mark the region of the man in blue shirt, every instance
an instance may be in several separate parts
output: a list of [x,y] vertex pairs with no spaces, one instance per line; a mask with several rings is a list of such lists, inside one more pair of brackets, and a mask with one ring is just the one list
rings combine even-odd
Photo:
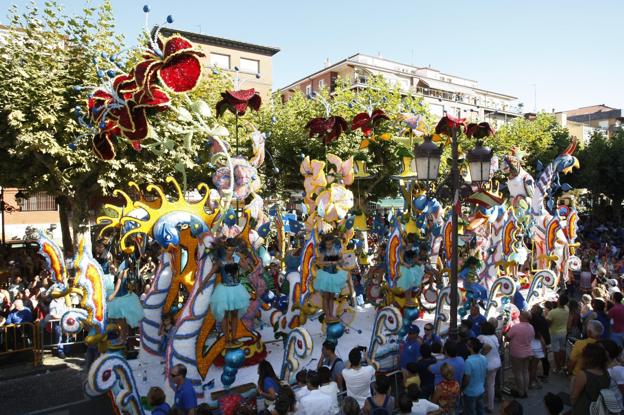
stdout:
[[29,308],[25,307],[21,299],[18,299],[13,302],[14,310],[10,312],[7,318],[6,323],[7,325],[12,324],[30,323],[33,322],[33,317],[32,312]]
[[458,351],[458,347],[457,343],[449,339],[444,345],[443,350],[446,358],[430,366],[429,367],[429,371],[434,374],[435,377],[434,384],[437,385],[442,382],[443,378],[440,369],[444,363],[449,363],[454,369],[455,380],[461,385],[463,379],[464,369],[464,359],[457,355]]
[[463,382],[464,390],[464,415],[482,415],[484,412],[484,396],[485,390],[484,385],[486,380],[487,370],[487,361],[485,356],[481,355],[480,351],[482,347],[482,343],[476,338],[470,338],[467,342],[467,346],[471,354],[465,362]]
[[425,332],[423,338],[423,344],[426,344],[430,346],[434,343],[438,343],[442,344],[442,342],[441,337],[434,333],[434,328],[433,324],[429,323],[428,323],[424,325],[424,330]]
[[475,302],[473,302],[470,309],[470,313],[468,317],[472,324],[472,330],[476,336],[475,337],[480,335],[480,329],[481,325],[487,321],[485,317],[480,313],[480,309],[479,305]]
[[174,386],[175,391],[174,406],[184,411],[185,415],[195,415],[196,413],[197,401],[195,391],[191,382],[186,379],[187,369],[183,364],[179,364],[174,366],[170,373]]
[[416,362],[420,357],[420,347],[422,340],[419,336],[420,328],[416,324],[412,323],[408,328],[408,333],[406,338],[400,349],[400,364],[401,368],[404,372],[404,376],[408,376],[405,372],[407,369],[407,364],[411,362]]

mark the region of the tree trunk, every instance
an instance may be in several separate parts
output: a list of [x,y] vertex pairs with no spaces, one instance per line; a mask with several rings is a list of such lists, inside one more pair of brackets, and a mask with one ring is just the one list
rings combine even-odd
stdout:
[[59,205],[59,213],[61,229],[62,237],[62,241],[65,253],[66,253],[68,249],[73,249],[73,242],[70,227],[71,205],[68,198],[65,196],[60,196],[56,199]]

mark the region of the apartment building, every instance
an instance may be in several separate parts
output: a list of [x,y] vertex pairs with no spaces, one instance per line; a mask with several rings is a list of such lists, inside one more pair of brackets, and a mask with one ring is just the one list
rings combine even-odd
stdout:
[[178,33],[196,44],[205,54],[204,62],[207,69],[216,69],[228,72],[234,77],[235,67],[239,69],[239,77],[243,83],[241,88],[246,89],[253,88],[257,90],[264,100],[268,100],[272,91],[272,57],[281,49],[243,42],[212,36],[170,28],[163,28],[160,33],[164,36],[170,36],[174,33]]
[[282,99],[286,100],[299,90],[306,94],[326,88],[333,92],[338,78],[348,79],[354,89],[366,88],[368,76],[381,76],[391,84],[399,86],[404,93],[419,96],[428,104],[430,112],[441,118],[445,112],[455,115],[459,114],[471,121],[487,121],[494,125],[506,123],[522,115],[522,108],[516,105],[517,97],[480,88],[477,81],[445,73],[430,67],[420,67],[404,64],[380,57],[358,53],[333,64],[326,63],[324,68],[310,74],[280,89]]
[[582,137],[586,144],[595,132],[602,133],[610,138],[616,130],[622,127],[623,118],[621,110],[601,104],[599,105],[594,105],[556,113],[556,117],[559,124],[567,128],[572,136]]

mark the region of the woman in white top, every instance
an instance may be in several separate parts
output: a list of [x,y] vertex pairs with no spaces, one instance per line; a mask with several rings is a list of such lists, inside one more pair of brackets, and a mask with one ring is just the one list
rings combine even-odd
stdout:
[[600,342],[607,352],[609,357],[608,368],[608,372],[611,378],[610,389],[616,397],[621,408],[624,408],[623,398],[624,390],[624,367],[619,360],[622,351],[621,347],[611,340],[601,340]]
[[318,371],[319,376],[321,385],[320,384],[319,390],[324,393],[330,396],[332,400],[332,414],[335,414],[339,412],[338,398],[337,397],[339,390],[336,382],[331,381],[331,372],[330,368],[325,366],[321,366]]
[[499,350],[499,341],[496,335],[494,326],[488,322],[486,322],[481,324],[481,333],[477,338],[482,342],[483,346],[481,352],[486,357],[487,363],[487,370],[486,385],[487,399],[486,406],[489,411],[493,411],[494,407],[494,396],[496,373],[501,366],[501,362]]

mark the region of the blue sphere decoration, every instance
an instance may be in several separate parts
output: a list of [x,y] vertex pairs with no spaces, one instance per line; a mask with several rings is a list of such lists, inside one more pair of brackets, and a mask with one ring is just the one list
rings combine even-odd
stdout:
[[271,119],[271,121],[274,125],[277,121],[277,117],[276,116],[272,116]]
[[112,70],[108,70],[107,73],[108,77],[112,78],[115,77],[116,73],[116,71],[111,69]]
[[143,7],[143,11],[146,13],[150,12],[150,7],[148,5],[144,5]]
[[228,388],[229,386],[233,384],[235,380],[235,376],[227,375],[224,372],[221,376],[221,381],[224,387]]
[[286,295],[281,295],[278,300],[278,309],[283,312],[286,312],[288,308],[288,296]]
[[407,335],[407,327],[403,326],[402,326],[398,333],[399,338],[400,337],[403,337]]
[[75,151],[77,149],[77,145],[74,143],[70,143],[68,146],[70,150]]
[[404,318],[407,325],[419,317],[419,309],[416,307],[406,307],[404,310]]
[[236,373],[237,375],[238,370],[239,369],[228,366],[225,366],[223,369],[223,374],[227,376],[230,376],[235,377]]
[[108,59],[108,55],[104,52],[102,52],[100,56],[104,59]]
[[245,352],[241,349],[231,349],[226,352],[225,359],[225,365],[235,368],[239,368],[243,365],[245,358]]
[[337,323],[332,323],[328,324],[327,329],[327,335],[328,339],[338,340],[344,333],[344,327],[342,323],[340,322],[335,322]]
[[98,78],[100,78],[100,79],[104,77],[105,74],[104,71],[100,70],[99,69],[96,73]]
[[171,24],[172,23],[174,22],[173,16],[172,15],[168,15],[166,18],[167,23]]

